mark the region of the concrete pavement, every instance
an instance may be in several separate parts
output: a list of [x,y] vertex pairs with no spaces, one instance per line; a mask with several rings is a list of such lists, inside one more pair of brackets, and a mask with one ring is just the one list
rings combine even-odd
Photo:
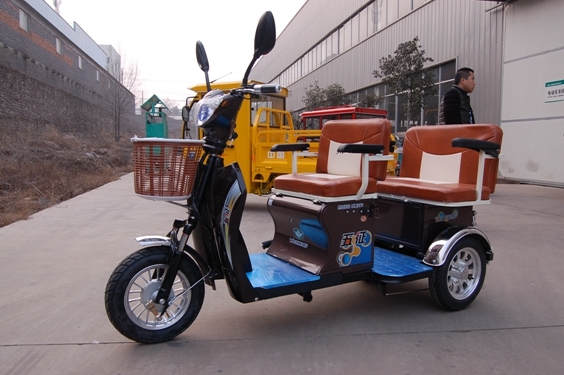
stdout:
[[[230,298],[224,283],[219,281],[217,292],[207,287],[203,309],[193,325],[175,340],[157,345],[141,345],[125,339],[112,326],[106,316],[103,299],[105,284],[114,267],[139,246],[132,238],[142,234],[166,234],[173,219],[185,215],[181,207],[140,199],[133,194],[132,175],[125,175],[122,179],[38,213],[31,218],[0,229],[0,276],[2,321],[0,325],[0,374],[213,374],[443,374],[462,373],[485,374],[561,374],[564,367],[564,289],[562,283],[564,228],[564,189],[523,185],[499,185],[491,205],[478,207],[478,225],[488,236],[494,247],[495,259],[490,263],[482,292],[468,309],[454,313],[443,312],[435,303],[427,291],[384,297],[377,285],[361,282],[313,292],[313,303],[305,303],[296,295],[244,305]],[[269,238],[274,228],[265,207],[266,198],[249,195],[242,231],[250,251],[259,251],[261,241]],[[421,281],[414,284],[395,287],[400,289],[425,287]]]

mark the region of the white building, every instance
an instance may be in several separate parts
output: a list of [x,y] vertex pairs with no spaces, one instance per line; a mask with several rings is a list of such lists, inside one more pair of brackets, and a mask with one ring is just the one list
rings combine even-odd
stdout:
[[[520,0],[498,1],[460,0],[308,0],[280,35],[274,50],[258,62],[251,74],[252,78],[260,81],[280,83],[291,91],[286,105],[289,111],[300,111],[304,106],[302,100],[306,89],[317,81],[320,88],[335,83],[341,84],[355,103],[367,94],[384,95],[386,99],[376,107],[387,109],[396,132],[405,131],[408,127],[423,124],[437,124],[439,99],[453,84],[456,69],[466,66],[475,70],[477,86],[471,97],[477,122],[500,124],[505,134],[502,150],[505,157],[500,164],[500,173],[508,179],[552,185],[564,186],[564,63],[564,22],[564,0]],[[427,66],[435,71],[437,95],[429,98],[420,118],[408,122],[402,103],[403,97],[389,94],[372,72],[379,67],[379,59],[394,54],[398,44],[418,38],[427,55],[435,60]]]

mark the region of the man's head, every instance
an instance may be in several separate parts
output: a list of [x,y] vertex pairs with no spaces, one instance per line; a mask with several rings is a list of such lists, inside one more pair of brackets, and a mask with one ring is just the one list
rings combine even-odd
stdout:
[[472,93],[476,85],[475,81],[474,72],[472,69],[465,67],[458,70],[455,76],[455,85],[462,89],[468,93]]

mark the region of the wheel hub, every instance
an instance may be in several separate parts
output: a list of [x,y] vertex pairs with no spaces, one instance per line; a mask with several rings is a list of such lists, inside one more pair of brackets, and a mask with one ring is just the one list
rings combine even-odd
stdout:
[[451,262],[448,273],[448,288],[452,296],[456,299],[463,299],[472,294],[478,283],[475,275],[479,275],[480,269],[476,267],[478,256],[473,249],[465,248],[458,252],[454,257]]
[[466,280],[470,278],[470,274],[469,267],[467,263],[461,260],[452,265],[451,273],[450,274],[451,278],[460,279],[462,279]]
[[[162,313],[164,306],[156,300],[157,295],[160,288],[162,284],[162,281],[152,280],[143,287],[141,289],[141,300],[148,309],[152,310],[152,306],[157,309],[158,313]],[[168,298],[169,301],[175,298],[173,290],[171,292]]]
[[[126,290],[124,301],[126,308],[126,313],[133,323],[144,329],[155,330],[160,330],[172,325],[181,318],[186,312],[190,302],[190,294],[185,294],[189,285],[189,281],[183,273],[179,272],[174,284],[174,286],[167,298],[168,304],[166,311],[164,305],[157,300],[157,295],[162,285],[162,279],[166,271],[166,267],[161,264],[155,264],[140,270],[131,280]],[[176,300],[176,295],[182,295],[182,298]]]

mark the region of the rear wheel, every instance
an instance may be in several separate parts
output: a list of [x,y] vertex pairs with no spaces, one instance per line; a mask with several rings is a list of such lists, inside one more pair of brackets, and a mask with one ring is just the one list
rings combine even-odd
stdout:
[[464,309],[476,298],[480,291],[483,284],[486,272],[486,263],[485,252],[482,245],[475,239],[467,237],[459,241],[450,252],[443,265],[435,269],[429,280],[429,285],[431,293],[440,306],[446,310],[453,311]]
[[199,268],[191,258],[183,256],[172,290],[168,298],[169,305],[165,313],[161,315],[164,305],[153,302],[168,268],[167,261],[170,248],[166,247],[151,247],[142,249],[132,254],[119,264],[110,277],[105,292],[105,304],[107,314],[111,322],[118,331],[128,338],[141,343],[156,343],[170,340],[180,334],[190,326],[197,316],[203,303],[204,293],[204,286]]

